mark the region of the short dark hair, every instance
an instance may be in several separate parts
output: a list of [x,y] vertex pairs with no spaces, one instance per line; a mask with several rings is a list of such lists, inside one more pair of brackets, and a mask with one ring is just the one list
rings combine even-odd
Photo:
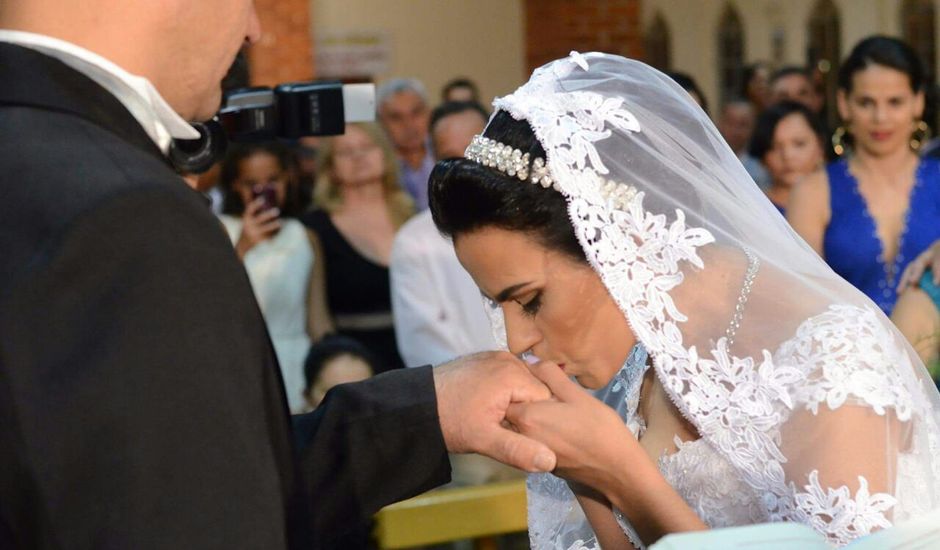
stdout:
[[[439,161],[434,168],[429,179],[430,207],[434,221],[440,231],[456,240],[462,235],[487,227],[491,227],[528,233],[546,247],[563,252],[573,259],[586,263],[586,257],[576,237],[567,212],[567,201],[561,193],[510,176],[471,160],[461,158]],[[545,158],[546,154],[527,122],[514,120],[507,112],[498,111],[487,126],[485,136],[529,154],[531,158]]]
[[819,117],[803,104],[792,101],[781,101],[765,109],[758,118],[753,131],[749,146],[749,154],[753,157],[761,160],[771,150],[775,131],[780,122],[785,118],[794,114],[802,116],[820,141],[820,145],[824,147],[825,141],[825,132],[823,124]]
[[838,75],[838,88],[851,93],[854,74],[873,65],[877,65],[897,70],[908,76],[911,88],[915,92],[921,91],[925,85],[925,73],[922,61],[913,48],[902,40],[892,37],[880,35],[875,35],[864,39],[857,44],[842,63]]
[[738,91],[740,96],[744,97],[748,97],[748,90],[750,83],[758,72],[762,70],[767,70],[769,73],[769,65],[765,62],[760,61],[746,65],[742,70],[741,73],[740,89]]
[[223,192],[223,213],[236,216],[240,216],[244,211],[245,206],[242,201],[241,197],[234,188],[234,184],[240,175],[240,163],[247,158],[258,153],[264,153],[274,156],[283,170],[288,173],[288,187],[284,205],[281,209],[283,216],[294,216],[299,215],[299,199],[297,195],[296,186],[291,180],[294,176],[296,159],[290,148],[281,142],[273,141],[266,142],[240,143],[230,146],[220,167],[219,184]]
[[489,114],[481,104],[475,101],[452,101],[442,103],[433,110],[430,117],[429,128],[429,132],[433,132],[436,125],[440,120],[449,116],[458,114],[469,111],[475,112],[479,114],[485,122],[489,118]]
[[683,72],[666,72],[666,75],[676,82],[681,87],[688,92],[695,93],[700,98],[702,109],[707,113],[709,112],[707,99],[691,75]]
[[317,380],[323,370],[330,361],[342,356],[350,356],[361,360],[369,366],[373,373],[377,372],[378,363],[376,357],[362,344],[356,340],[347,336],[336,334],[328,334],[312,345],[305,360],[304,366],[305,386],[304,393],[308,393]]
[[808,70],[802,67],[791,65],[789,66],[785,66],[775,71],[770,78],[770,84],[771,86],[781,79],[790,76],[802,76],[812,83],[812,79]]
[[458,88],[466,88],[470,90],[474,101],[479,101],[479,92],[476,84],[471,79],[464,77],[457,77],[447,82],[441,90],[441,94],[442,100],[447,101],[447,97],[451,90]]

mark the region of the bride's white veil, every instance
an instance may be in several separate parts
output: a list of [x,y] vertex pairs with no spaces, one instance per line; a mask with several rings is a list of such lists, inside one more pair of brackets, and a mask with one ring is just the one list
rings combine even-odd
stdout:
[[[516,93],[496,99],[494,107],[529,123],[547,155],[548,193],[561,192],[567,199],[570,218],[586,256],[652,358],[656,374],[677,407],[710,446],[732,465],[737,475],[761,495],[767,519],[811,524],[836,545],[913,515],[940,507],[940,397],[922,364],[892,324],[869,299],[838,277],[794,231],[755,185],[705,113],[670,78],[640,62],[600,53],[575,54],[539,68]],[[566,547],[569,541],[532,534],[535,548]]]

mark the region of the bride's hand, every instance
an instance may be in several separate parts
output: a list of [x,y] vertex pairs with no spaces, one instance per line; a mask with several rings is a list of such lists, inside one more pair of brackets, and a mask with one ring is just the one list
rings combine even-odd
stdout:
[[549,387],[554,396],[554,400],[514,404],[508,409],[506,417],[520,433],[544,443],[555,452],[557,459],[556,474],[567,479],[601,490],[607,486],[610,476],[621,470],[624,463],[645,455],[634,437],[615,412],[571,381],[557,365],[549,362],[542,362],[531,366],[532,373]]

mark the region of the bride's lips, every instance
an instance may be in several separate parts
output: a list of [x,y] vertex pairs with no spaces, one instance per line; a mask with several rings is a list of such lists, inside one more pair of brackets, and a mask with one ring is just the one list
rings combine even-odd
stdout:
[[876,141],[884,141],[891,137],[892,133],[891,131],[871,131],[870,134],[871,138]]

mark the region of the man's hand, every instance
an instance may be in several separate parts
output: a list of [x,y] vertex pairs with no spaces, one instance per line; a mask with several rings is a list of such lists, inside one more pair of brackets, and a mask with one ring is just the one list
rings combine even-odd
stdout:
[[555,455],[547,446],[508,429],[505,419],[507,409],[513,404],[549,399],[551,395],[547,387],[532,375],[524,363],[508,352],[486,352],[460,358],[434,368],[434,378],[441,428],[449,451],[459,453],[476,452],[529,472],[548,472],[555,468]]

